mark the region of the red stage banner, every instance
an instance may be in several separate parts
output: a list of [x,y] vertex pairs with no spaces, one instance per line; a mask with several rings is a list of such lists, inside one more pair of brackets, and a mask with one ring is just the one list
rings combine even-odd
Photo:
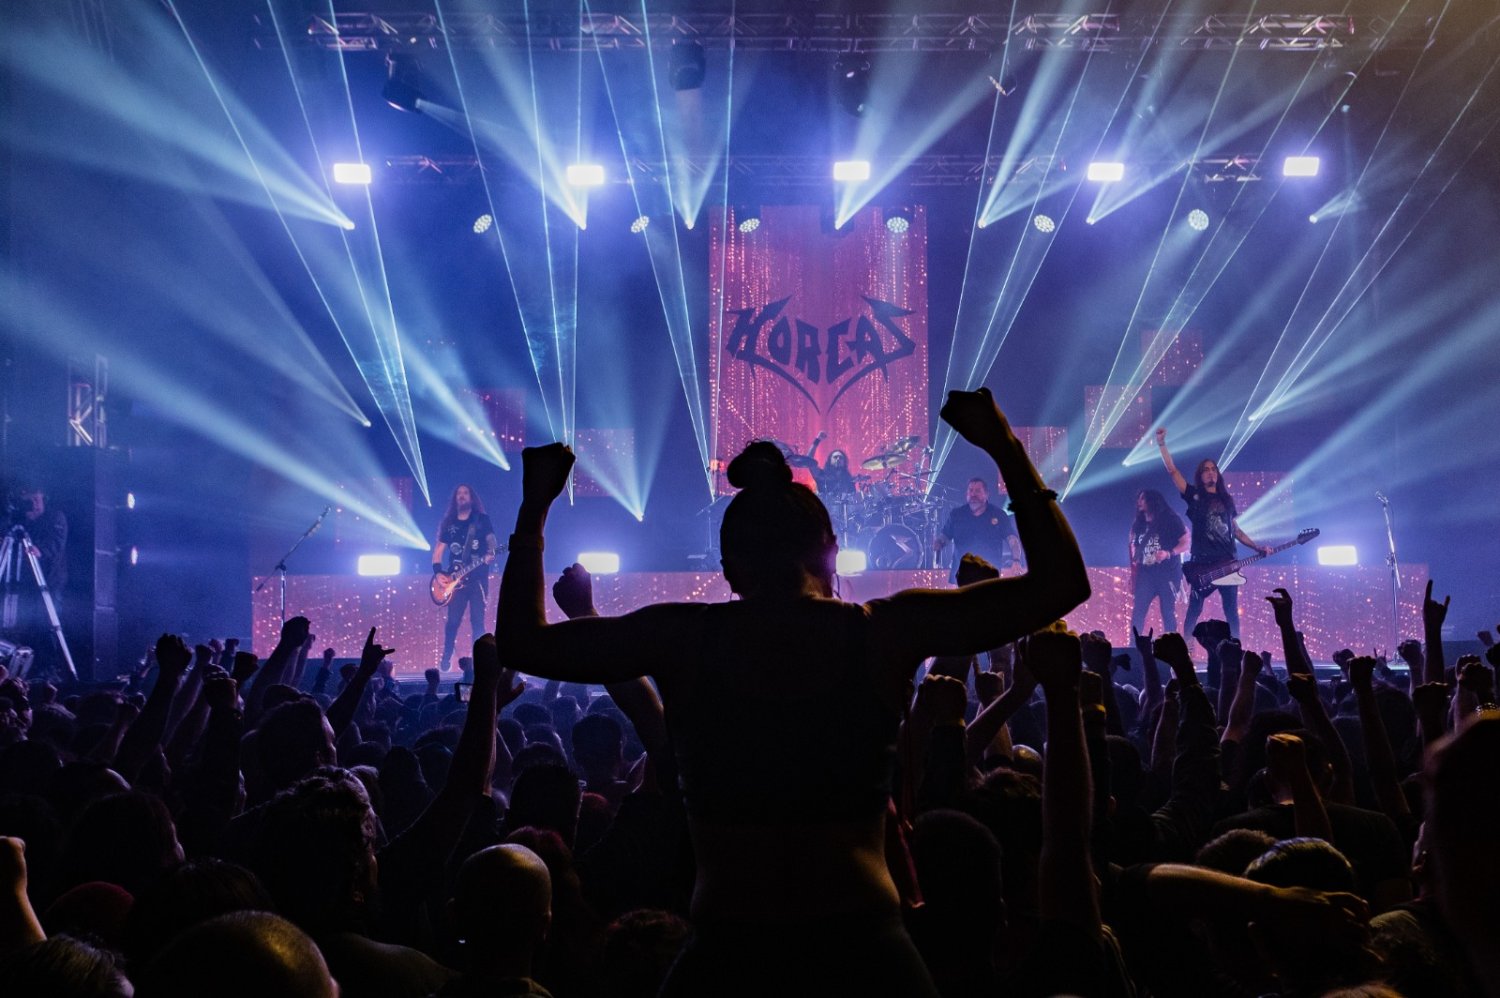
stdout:
[[879,208],[864,209],[836,233],[820,219],[820,209],[810,206],[765,206],[760,225],[745,233],[731,219],[714,219],[711,233],[709,366],[717,461],[727,461],[753,439],[773,439],[791,453],[805,454],[819,433],[826,434],[815,455],[821,465],[834,450],[844,450],[855,473],[865,459],[905,447],[905,456],[878,475],[896,477],[917,472],[928,433],[927,253],[924,209],[918,206],[902,232],[888,228]]

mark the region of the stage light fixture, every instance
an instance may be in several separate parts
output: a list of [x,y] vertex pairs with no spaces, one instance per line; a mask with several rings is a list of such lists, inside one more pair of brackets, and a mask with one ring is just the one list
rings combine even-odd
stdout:
[[1289,156],[1284,159],[1282,172],[1284,177],[1315,177],[1319,175],[1320,169],[1320,158],[1316,156]]
[[896,234],[902,234],[908,231],[913,219],[913,210],[907,207],[899,207],[891,209],[885,220],[885,225],[889,232]]
[[382,90],[382,97],[392,108],[412,113],[421,113],[420,104],[424,99],[419,87],[419,70],[414,56],[408,53],[391,52],[386,58],[387,80]]
[[859,54],[847,54],[839,57],[834,63],[835,81],[835,98],[842,110],[854,117],[861,117],[866,110],[869,96],[871,63]]
[[605,170],[602,165],[589,163],[575,163],[567,166],[565,173],[566,179],[569,184],[576,187],[596,187],[605,184]]
[[846,160],[833,163],[833,180],[841,182],[855,182],[868,180],[871,175],[871,164],[864,160]]
[[746,234],[756,231],[761,226],[761,210],[759,206],[741,205],[734,209],[738,232]]
[[706,73],[706,58],[702,45],[696,42],[678,40],[672,46],[670,52],[669,74],[672,87],[677,91],[695,90],[702,87]]
[[333,166],[332,173],[334,181],[341,184],[354,185],[369,185],[372,181],[372,173],[371,168],[368,164],[362,163],[336,162]]
[[129,551],[129,564],[133,566],[137,565],[139,560],[139,552],[138,547],[132,545]]
[[1087,177],[1088,181],[1105,183],[1110,182],[1117,182],[1123,180],[1125,173],[1125,164],[1120,162],[1091,162],[1087,169]]
[[1057,226],[1055,221],[1051,216],[1044,214],[1036,214],[1032,220],[1035,228],[1042,233],[1050,233],[1054,232]]
[[401,571],[401,561],[399,555],[386,553],[360,554],[357,559],[357,575],[364,577],[385,577],[399,575]]
[[132,510],[136,509],[136,498],[134,492],[126,492],[125,505],[127,509]]
[[1194,209],[1188,214],[1187,223],[1192,230],[1200,232],[1205,231],[1210,227],[1210,218],[1206,211],[1199,209]]
[[649,226],[651,218],[647,215],[640,215],[631,222],[630,227],[630,232],[634,234],[639,234],[644,233]]
[[356,226],[352,219],[344,218],[340,224],[343,229],[347,231],[355,230]]
[[867,554],[862,551],[850,549],[840,549],[836,557],[836,574],[847,576],[860,574],[866,570],[868,563]]
[[473,223],[472,230],[474,234],[484,234],[494,225],[494,217],[489,213],[485,213],[478,216]]
[[577,557],[576,561],[592,575],[598,575],[617,574],[620,569],[620,558],[618,553],[608,552],[582,552]]
[[1318,563],[1323,566],[1358,566],[1357,549],[1352,545],[1324,545],[1317,549]]

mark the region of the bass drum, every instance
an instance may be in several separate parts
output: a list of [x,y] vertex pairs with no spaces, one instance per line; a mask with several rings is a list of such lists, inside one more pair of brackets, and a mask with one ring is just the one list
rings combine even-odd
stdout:
[[922,543],[917,533],[901,523],[893,523],[880,528],[870,536],[866,549],[869,568],[881,570],[915,570],[921,567],[923,552]]

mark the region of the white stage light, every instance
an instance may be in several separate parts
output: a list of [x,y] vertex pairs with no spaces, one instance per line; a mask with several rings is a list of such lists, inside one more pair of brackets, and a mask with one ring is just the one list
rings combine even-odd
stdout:
[[1320,170],[1320,158],[1316,156],[1289,156],[1284,159],[1282,172],[1284,177],[1317,177]]
[[357,574],[366,577],[378,577],[399,575],[401,571],[401,563],[400,558],[397,554],[378,553],[359,555],[357,561]]
[[842,549],[836,554],[836,572],[840,575],[856,575],[865,571],[868,563],[866,553],[862,551],[849,549]]
[[138,564],[139,556],[139,552],[137,546],[132,546],[129,551],[129,561],[130,565],[134,566]]
[[132,510],[136,508],[136,495],[132,492],[126,492],[125,502],[126,508]]
[[566,167],[566,179],[569,184],[576,187],[594,187],[603,185],[605,181],[605,169],[601,164],[575,163]]
[[1207,230],[1210,224],[1210,218],[1208,214],[1201,209],[1194,209],[1189,214],[1187,218],[1187,223],[1192,230],[1201,232]]
[[364,163],[335,162],[333,166],[333,177],[334,181],[341,184],[360,185],[369,185],[372,181],[372,174],[371,167]]
[[1117,182],[1123,180],[1125,173],[1125,164],[1120,162],[1091,162],[1087,169],[1087,180],[1095,182]]
[[836,161],[833,165],[833,180],[843,182],[850,182],[867,181],[871,175],[871,166],[868,161],[858,160]]
[[630,228],[631,233],[636,234],[644,233],[649,226],[650,222],[649,216],[645,215],[641,215],[632,221]]
[[1357,549],[1352,545],[1325,545],[1317,548],[1318,564],[1325,566],[1358,566]]
[[1036,214],[1033,219],[1033,225],[1040,233],[1051,233],[1055,231],[1056,227],[1056,223],[1053,218],[1045,214]]
[[472,226],[472,231],[476,234],[482,234],[488,231],[494,225],[494,219],[491,214],[485,213],[477,217]]
[[581,552],[577,558],[577,562],[593,575],[617,574],[620,569],[620,558],[617,553],[609,552]]

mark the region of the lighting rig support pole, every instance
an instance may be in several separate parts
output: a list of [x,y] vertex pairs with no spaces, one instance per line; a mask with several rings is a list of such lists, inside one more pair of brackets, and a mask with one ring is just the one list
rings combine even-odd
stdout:
[[[305,540],[317,531],[332,508],[328,504],[309,527],[294,543],[273,568],[278,577],[279,585],[279,606],[281,622],[286,623],[286,584],[287,562]],[[258,594],[270,579],[269,572],[256,587],[253,593]]]
[[1387,534],[1388,550],[1386,561],[1391,571],[1391,592],[1392,596],[1391,613],[1391,648],[1400,644],[1399,611],[1399,597],[1401,586],[1401,580],[1394,531],[1393,517],[1389,498],[1381,492],[1377,492],[1376,497],[1382,506]]

